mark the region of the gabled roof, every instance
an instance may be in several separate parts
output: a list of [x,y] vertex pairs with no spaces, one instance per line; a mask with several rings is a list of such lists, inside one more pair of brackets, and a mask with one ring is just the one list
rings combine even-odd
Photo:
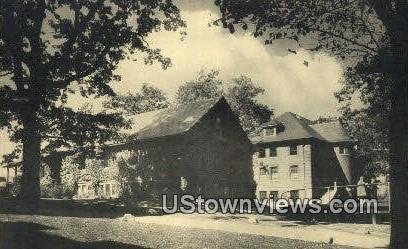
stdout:
[[123,133],[130,135],[137,139],[148,139],[180,134],[188,131],[214,106],[223,99],[225,101],[224,97],[211,99],[194,102],[188,104],[180,105],[135,115],[130,117],[133,123],[131,129],[123,130]]
[[253,136],[251,138],[252,143],[264,143],[286,141],[304,139],[312,139],[312,138],[328,142],[340,142],[353,141],[347,134],[346,132],[339,122],[334,122],[323,124],[312,125],[311,121],[299,115],[290,112],[286,112],[276,118],[276,121],[281,123],[283,126],[283,130],[275,135],[271,136],[262,136],[261,132],[259,132]]
[[334,122],[323,123],[310,125],[311,129],[312,128],[321,135],[329,142],[335,143],[338,142],[350,142],[354,141],[347,133],[339,121],[332,121]]

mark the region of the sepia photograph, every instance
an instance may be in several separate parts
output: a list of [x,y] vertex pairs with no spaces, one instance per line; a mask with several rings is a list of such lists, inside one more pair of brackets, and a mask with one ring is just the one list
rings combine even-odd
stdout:
[[0,0],[0,249],[106,249],[189,248],[196,249],[229,248],[336,249],[373,248],[408,249],[408,0]]

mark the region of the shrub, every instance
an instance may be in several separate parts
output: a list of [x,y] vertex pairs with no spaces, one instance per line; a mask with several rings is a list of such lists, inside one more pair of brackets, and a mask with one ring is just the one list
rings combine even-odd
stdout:
[[22,180],[21,176],[17,176],[14,180],[14,183],[8,187],[9,194],[13,196],[17,196],[20,193],[21,189],[21,184]]
[[46,198],[62,198],[62,188],[61,184],[55,183],[49,175],[44,175],[46,176],[42,177],[40,181],[41,197]]

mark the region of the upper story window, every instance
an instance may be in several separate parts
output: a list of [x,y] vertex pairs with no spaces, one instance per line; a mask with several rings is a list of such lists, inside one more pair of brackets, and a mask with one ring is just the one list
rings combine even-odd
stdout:
[[266,136],[272,136],[276,135],[276,127],[265,127],[263,130],[263,135]]
[[339,146],[339,154],[344,154],[342,155],[346,154],[349,154],[349,148],[344,146]]
[[276,166],[270,168],[271,179],[278,179],[278,167]]
[[289,154],[292,155],[297,155],[297,145],[291,145],[290,148]]
[[261,167],[260,170],[260,175],[267,175],[268,173],[268,171],[266,167]]
[[260,158],[264,158],[265,156],[265,148],[260,148],[258,152],[258,157]]
[[269,150],[269,156],[272,157],[277,157],[277,147],[270,147]]
[[293,165],[289,167],[289,178],[292,179],[297,179],[299,175],[298,169],[298,165]]

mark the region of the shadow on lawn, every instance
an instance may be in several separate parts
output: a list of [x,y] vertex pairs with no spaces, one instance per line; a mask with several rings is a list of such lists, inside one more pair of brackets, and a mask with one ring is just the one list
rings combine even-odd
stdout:
[[116,218],[121,217],[125,214],[131,214],[135,216],[160,215],[164,214],[161,209],[148,204],[141,206],[142,205],[125,206],[116,201],[108,200],[99,201],[95,200],[90,200],[86,201],[82,200],[60,200],[42,199],[38,202],[29,204],[21,202],[15,198],[0,198],[0,213],[7,214],[32,214],[50,216],[78,217],[89,218]]
[[78,249],[103,249],[107,248],[130,249],[141,249],[146,247],[142,247],[113,241],[106,241],[84,242],[78,241],[52,234],[45,233],[45,230],[53,229],[53,227],[45,226],[36,223],[18,222],[0,222],[0,248],[5,249]]

